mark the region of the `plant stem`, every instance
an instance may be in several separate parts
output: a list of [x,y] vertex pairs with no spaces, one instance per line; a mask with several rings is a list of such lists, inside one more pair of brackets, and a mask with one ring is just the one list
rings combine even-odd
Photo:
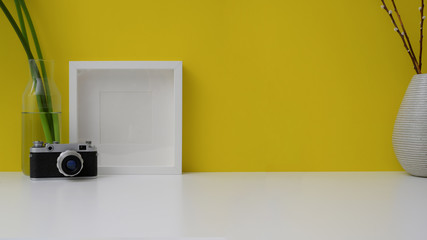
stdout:
[[46,138],[46,142],[51,143],[53,142],[51,127],[48,116],[46,113],[47,111],[46,99],[43,97],[44,95],[43,83],[41,78],[39,72],[36,62],[33,60],[29,60],[30,69],[31,75],[32,76],[35,87],[36,96],[38,108],[39,108],[42,127]]
[[9,21],[17,35],[27,55],[28,59],[34,59],[34,58],[28,45],[19,28],[12,16],[4,4],[2,0],[0,0],[0,7],[3,11],[5,15]]
[[15,0],[15,4],[19,21],[21,29],[22,34],[28,45],[28,37],[27,37],[25,24],[22,13],[21,8],[21,6],[19,0]]
[[[49,122],[46,115],[42,113],[47,111],[47,106],[46,102],[44,89],[37,66],[31,66],[31,60],[30,63],[30,69],[33,80],[35,85],[38,86],[39,91],[35,93],[38,105],[39,111],[42,112],[41,117],[41,121],[43,129],[47,142],[52,142],[52,133],[50,129]],[[16,33],[26,53],[29,60],[34,59],[33,55],[29,47],[28,43],[25,39],[20,29],[5,5],[2,0],[0,0],[0,7]]]
[[[38,58],[40,59],[44,59],[42,53],[41,49],[35,29],[29,12],[24,0],[17,0],[15,1],[20,1],[20,4],[22,8],[28,23],[29,28],[33,39]],[[49,81],[48,79],[45,65],[43,61],[40,61],[40,67],[44,81],[44,85],[46,94],[46,99],[48,110],[48,112],[52,113],[53,111],[52,101],[50,92]],[[59,121],[58,116],[57,114],[52,114],[54,115],[51,115],[53,125],[52,126],[52,130],[54,137],[54,141],[60,141]]]

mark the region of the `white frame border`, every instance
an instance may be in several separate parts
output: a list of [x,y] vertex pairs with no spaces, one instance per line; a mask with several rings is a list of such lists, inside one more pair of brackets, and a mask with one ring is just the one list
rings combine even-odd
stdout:
[[78,130],[77,101],[77,74],[78,70],[101,69],[174,69],[174,88],[175,110],[175,157],[173,166],[157,167],[150,166],[114,167],[108,167],[102,166],[98,167],[99,174],[120,174],[124,175],[141,174],[182,174],[182,61],[70,61],[69,64],[69,142],[77,142],[78,138],[77,134]]

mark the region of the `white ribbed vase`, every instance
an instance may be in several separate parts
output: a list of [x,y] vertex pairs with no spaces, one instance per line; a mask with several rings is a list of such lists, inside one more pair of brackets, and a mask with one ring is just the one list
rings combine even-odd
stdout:
[[414,75],[409,85],[402,102],[395,122],[392,139],[394,151],[398,160],[403,168],[411,175],[423,177],[427,177],[427,74],[417,74],[419,75]]

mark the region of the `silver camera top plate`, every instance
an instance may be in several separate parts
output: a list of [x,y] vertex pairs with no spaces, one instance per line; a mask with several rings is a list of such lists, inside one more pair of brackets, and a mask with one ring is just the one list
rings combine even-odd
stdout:
[[35,143],[34,141],[34,146],[30,149],[30,153],[58,153],[63,152],[67,150],[73,150],[77,152],[95,152],[97,151],[96,147],[92,145],[90,141],[88,141],[85,143],[63,144],[55,143],[51,144],[47,143],[48,144],[43,144],[43,142],[37,141]]

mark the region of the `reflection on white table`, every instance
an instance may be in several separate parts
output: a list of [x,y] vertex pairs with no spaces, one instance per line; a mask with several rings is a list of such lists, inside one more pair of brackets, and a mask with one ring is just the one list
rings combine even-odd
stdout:
[[96,179],[69,181],[54,180],[48,181],[31,181],[20,173],[4,173],[0,174],[0,238],[37,239],[61,239],[65,237],[76,239],[141,239],[174,240],[182,238],[192,240],[207,238],[234,240],[258,240],[309,239],[345,240],[411,239],[427,240],[427,179],[412,177],[402,172],[335,172],[313,173],[191,173],[180,175],[100,176]]

